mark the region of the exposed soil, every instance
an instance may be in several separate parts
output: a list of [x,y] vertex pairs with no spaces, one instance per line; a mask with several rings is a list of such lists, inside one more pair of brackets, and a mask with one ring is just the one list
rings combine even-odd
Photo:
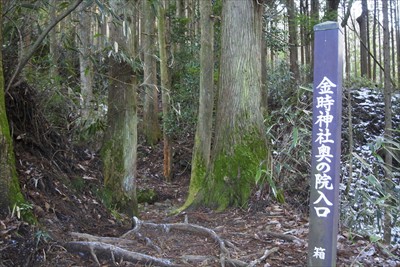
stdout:
[[[165,259],[164,263],[173,266],[221,266],[221,256],[227,257],[226,266],[306,266],[307,251],[308,217],[304,212],[308,208],[284,204],[276,204],[268,195],[256,201],[255,196],[247,209],[232,208],[222,212],[216,212],[205,208],[174,214],[170,213],[184,203],[189,183],[192,140],[190,136],[183,142],[174,144],[174,180],[170,183],[164,182],[162,176],[162,143],[154,147],[139,145],[138,180],[138,190],[152,189],[158,194],[153,202],[140,204],[140,228],[137,233],[131,231],[134,226],[138,229],[138,224],[133,225],[133,220],[104,207],[101,201],[100,194],[102,186],[101,163],[97,154],[86,147],[75,147],[69,144],[64,146],[64,150],[39,149],[40,144],[24,139],[23,132],[21,128],[14,135],[18,171],[23,191],[39,221],[38,225],[32,226],[18,219],[18,212],[12,212],[5,218],[0,218],[0,266],[162,266],[146,260],[134,263],[126,257],[120,258],[116,246],[127,251],[142,253],[160,259]],[[377,243],[371,243],[366,238],[352,234],[341,228],[338,240],[337,266],[400,266],[400,247],[385,247]],[[72,241],[89,241],[100,246],[91,252],[89,247],[79,247],[78,243],[69,243]],[[105,247],[104,243],[113,244],[113,255],[106,249],[101,252],[101,246]],[[53,135],[46,135],[41,141],[55,140]],[[104,237],[118,237],[119,239],[108,239]]]

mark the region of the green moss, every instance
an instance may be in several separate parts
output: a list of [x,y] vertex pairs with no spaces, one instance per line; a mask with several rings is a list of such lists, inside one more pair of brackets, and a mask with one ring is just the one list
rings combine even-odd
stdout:
[[[15,207],[24,207],[27,203],[23,195],[20,188],[18,176],[16,170],[16,166],[11,137],[9,133],[9,127],[6,115],[4,99],[4,94],[2,90],[0,93],[0,127],[2,139],[1,142],[1,153],[6,152],[1,160],[2,166],[5,170],[0,178],[1,180],[1,186],[4,186],[8,188],[2,188],[2,191],[5,191],[3,196],[0,197],[5,198],[2,202],[7,204],[12,209]],[[36,225],[37,221],[31,209],[24,209],[21,213],[22,219],[27,222]],[[0,83],[2,83],[2,74],[1,77]]]
[[32,224],[36,224],[37,220],[33,213],[31,209],[25,208],[30,206],[26,201],[21,191],[18,176],[16,170],[16,166],[11,138],[8,133],[1,133],[6,135],[4,140],[7,144],[1,149],[5,149],[7,159],[5,168],[9,170],[3,174],[7,175],[4,177],[0,177],[0,179],[10,180],[5,186],[8,186],[8,190],[6,187],[6,195],[1,197],[9,198],[4,201],[9,202],[9,207],[12,209],[17,208],[20,210],[20,214],[23,220],[27,222]]
[[[0,50],[0,132],[0,149],[2,154],[0,160],[0,187],[6,187],[0,190],[6,194],[1,196],[0,204],[8,204],[10,208],[17,207],[21,207],[27,204],[21,190],[16,169],[15,159],[12,141],[12,137],[10,135],[10,131],[7,117],[5,103],[4,84],[3,67],[2,60],[3,58]],[[37,221],[31,209],[28,209],[21,213],[22,218],[29,223],[36,223]],[[0,27],[0,44],[2,44],[2,31]],[[0,13],[2,10],[2,6],[0,2]]]
[[154,191],[156,190],[150,189],[142,189],[144,190],[140,190],[137,195],[138,203],[146,203],[151,204],[155,203],[158,199],[158,194]]
[[116,136],[114,141],[109,141],[105,143],[102,149],[101,154],[103,161],[104,187],[105,186],[103,197],[102,199],[108,208],[116,208],[121,211],[129,215],[129,216],[138,215],[137,201],[134,197],[126,195],[123,189],[123,184],[122,186],[123,179],[120,177],[124,177],[124,149],[122,145],[124,143],[121,141],[116,141],[121,139],[120,136]]
[[267,148],[265,142],[257,133],[245,136],[240,143],[229,149],[229,151],[224,150],[219,153],[214,162],[213,169],[206,182],[206,190],[204,196],[204,200],[205,204],[218,210],[223,210],[230,206],[238,206],[242,207],[246,205],[250,196],[252,188],[255,184],[255,178],[260,162],[267,160]]
[[221,150],[218,155],[214,155],[215,159],[208,170],[205,162],[199,154],[195,154],[192,161],[192,173],[189,190],[189,194],[184,205],[175,211],[174,214],[188,208],[204,205],[221,211],[225,209],[229,206],[239,206],[241,207],[246,206],[252,190],[255,185],[255,178],[261,162],[265,162],[268,158],[268,148],[265,140],[255,126],[253,131],[248,130],[247,134],[237,134],[237,138],[232,138],[232,140],[236,140],[236,144],[232,146],[225,144],[225,149]]
[[194,157],[192,161],[192,170],[189,190],[188,195],[188,196],[184,205],[178,209],[177,208],[176,213],[180,212],[186,209],[191,206],[197,205],[199,201],[197,200],[201,199],[198,194],[205,185],[205,179],[207,168],[206,162],[205,161],[198,152]]

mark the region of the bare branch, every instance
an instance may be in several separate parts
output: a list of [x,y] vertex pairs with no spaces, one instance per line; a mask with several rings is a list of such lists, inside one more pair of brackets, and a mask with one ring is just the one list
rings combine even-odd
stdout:
[[74,3],[66,10],[61,14],[55,20],[50,23],[47,27],[41,34],[36,41],[32,46],[27,53],[19,62],[16,69],[11,78],[8,84],[5,92],[8,92],[16,78],[20,74],[22,70],[28,62],[33,55],[36,50],[51,30],[63,19],[78,7],[81,2],[83,2],[83,0],[78,0]]

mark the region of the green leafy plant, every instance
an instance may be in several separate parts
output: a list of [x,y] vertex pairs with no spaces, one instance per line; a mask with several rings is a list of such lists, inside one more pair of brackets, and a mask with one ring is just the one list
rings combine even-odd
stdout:
[[376,236],[380,237],[383,230],[384,213],[389,212],[393,226],[398,227],[400,223],[399,217],[400,213],[399,201],[400,197],[400,190],[393,180],[384,175],[388,173],[396,174],[400,173],[400,169],[393,164],[393,166],[387,166],[382,157],[383,151],[387,149],[393,156],[394,162],[399,163],[398,151],[400,150],[400,143],[383,137],[377,137],[374,141],[369,143],[368,146],[371,156],[367,158],[357,153],[353,152],[354,163],[360,171],[353,176],[354,185],[351,188],[350,195],[342,195],[342,223],[354,231],[371,237]]
[[16,216],[19,219],[24,218],[25,216],[30,214],[33,209],[33,205],[29,203],[22,203],[14,205],[11,215],[12,217]]
[[41,230],[37,230],[39,231],[36,231],[34,235],[35,239],[35,244],[37,248],[39,244],[41,242],[47,243],[50,240],[52,239],[50,235],[45,231]]
[[[269,116],[265,119],[266,129],[266,134],[271,143],[272,153],[272,162],[271,166],[272,170],[271,174],[276,183],[282,188],[284,192],[292,197],[286,201],[303,209],[307,207],[308,197],[308,182],[311,171],[311,143],[312,115],[311,109],[312,99],[312,89],[304,86],[300,86],[296,89],[292,89],[284,88],[285,92],[278,92],[274,90],[270,92],[270,96],[278,102],[274,104]],[[290,81],[282,80],[284,84]],[[281,88],[282,84],[278,84],[277,87]]]
[[344,80],[344,87],[347,88],[376,88],[378,85],[371,80],[367,78],[364,76],[353,76],[348,79]]
[[272,176],[272,171],[267,171],[264,167],[263,169],[264,163],[261,163],[256,173],[255,180],[256,185],[262,188],[267,184],[270,188],[275,199],[280,203],[285,203],[285,199],[284,197],[283,190],[282,189],[278,189]]

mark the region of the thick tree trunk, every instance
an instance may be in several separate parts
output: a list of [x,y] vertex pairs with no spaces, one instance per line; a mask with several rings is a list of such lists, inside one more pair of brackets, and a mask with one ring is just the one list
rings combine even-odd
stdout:
[[[14,206],[19,206],[25,202],[24,196],[21,192],[17,174],[12,139],[6,113],[5,100],[5,89],[3,73],[2,54],[0,49],[0,216],[2,217],[7,215]],[[35,220],[31,212],[22,213],[23,218],[29,222],[34,222]],[[0,25],[2,25],[2,2],[0,2]],[[0,26],[0,46],[2,46],[2,29]]]
[[263,118],[261,112],[261,66],[262,8],[261,1],[246,0],[240,1],[225,0],[223,4],[222,23],[222,38],[220,84],[217,112],[215,141],[212,150],[211,163],[202,185],[190,185],[201,187],[196,202],[221,210],[231,205],[238,206],[245,206],[248,200],[254,183],[254,178],[259,167],[267,160],[268,150],[263,129]]
[[[106,203],[115,205],[121,210],[131,216],[138,213],[136,192],[137,134],[137,110],[136,89],[137,83],[135,74],[132,70],[132,66],[115,55],[110,57],[110,69],[109,73],[110,79],[110,86],[108,92],[108,126],[102,151],[102,155],[104,168],[104,180],[107,196],[111,203]],[[128,29],[123,29],[124,25],[128,25],[133,28],[130,32],[135,33],[134,24],[129,24],[125,14],[125,23],[118,22],[118,23],[109,22],[111,43],[114,45],[114,50],[118,43],[118,54],[121,49],[127,56],[134,57],[136,51],[132,51],[135,46],[132,43],[137,36],[130,36]],[[123,14],[123,11],[134,9],[133,2],[129,1],[124,2],[116,1],[111,3],[115,14]],[[134,17],[131,21],[135,21]]]
[[158,99],[157,76],[157,70],[155,54],[155,47],[156,43],[155,32],[155,11],[152,7],[152,2],[148,0],[143,0],[144,18],[145,22],[143,47],[144,51],[144,78],[143,85],[145,89],[145,95],[143,115],[144,133],[147,143],[153,145],[157,143],[161,136],[161,132],[158,117]]

